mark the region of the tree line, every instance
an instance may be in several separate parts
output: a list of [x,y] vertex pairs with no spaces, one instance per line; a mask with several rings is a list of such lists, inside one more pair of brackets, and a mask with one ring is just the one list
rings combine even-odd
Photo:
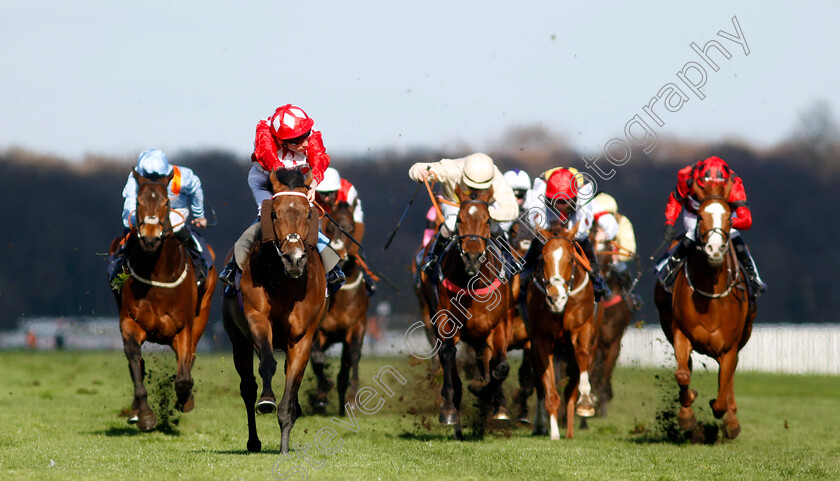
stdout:
[[[707,145],[669,140],[661,143],[653,157],[634,152],[633,160],[619,169],[612,180],[599,182],[599,189],[614,195],[621,211],[633,222],[643,263],[661,241],[666,200],[675,185],[677,169],[712,155],[723,157],[744,180],[754,225],[744,236],[770,289],[760,300],[757,322],[837,322],[836,314],[840,309],[840,283],[836,275],[840,262],[831,242],[840,236],[832,209],[839,204],[837,149],[818,149],[804,137],[773,149],[763,150],[735,142]],[[0,152],[0,176],[2,241],[0,255],[0,329],[14,329],[17,318],[45,316],[116,316],[116,306],[106,281],[104,256],[112,239],[121,233],[122,189],[135,159],[90,158],[80,164],[17,149]],[[411,164],[470,153],[421,150],[399,153],[386,151],[362,156],[333,156],[333,165],[356,186],[363,201],[366,218],[365,249],[370,266],[395,282],[398,291],[380,282],[373,302],[389,301],[395,314],[418,313],[408,265],[422,238],[426,211],[431,204],[424,192],[418,196],[388,252],[382,249],[416,186],[406,175]],[[223,266],[223,258],[243,230],[256,218],[256,206],[245,181],[251,163],[223,150],[167,153],[172,163],[189,166],[200,176],[208,203],[218,216],[218,225],[203,232],[217,254],[216,268]],[[502,170],[516,167],[526,170],[532,177],[551,167],[562,165],[584,169],[579,154],[536,127],[511,132],[505,146],[518,139],[525,147],[507,150],[501,147],[489,152]],[[648,323],[659,322],[652,304],[653,276],[646,272],[638,288],[647,304],[642,314]],[[210,320],[221,318],[217,298]]]

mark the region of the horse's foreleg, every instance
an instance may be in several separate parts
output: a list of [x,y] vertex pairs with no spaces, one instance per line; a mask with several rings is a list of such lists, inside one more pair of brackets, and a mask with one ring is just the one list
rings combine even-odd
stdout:
[[196,352],[199,341],[205,330],[209,317],[212,299],[213,294],[217,280],[215,269],[211,268],[205,283],[204,294],[201,299],[199,308],[192,325],[192,352]]
[[194,382],[191,376],[191,369],[194,362],[195,354],[193,350],[192,333],[189,324],[177,334],[171,346],[176,353],[177,367],[177,371],[175,379],[176,407],[180,412],[188,412],[192,410],[194,406],[192,391]]
[[143,382],[145,371],[144,362],[142,358],[141,345],[145,338],[145,331],[141,328],[129,317],[122,317],[120,325],[122,334],[125,354],[128,361],[130,374],[134,385],[134,398],[132,404],[132,409],[128,419],[128,423],[138,423],[139,428],[144,431],[152,430],[157,424],[156,417],[148,405],[147,398],[147,391]]
[[[314,336],[310,356],[313,371],[317,380],[317,391],[312,407],[321,414],[328,404],[327,397],[330,389],[329,380],[325,372],[325,357],[326,335],[318,329]],[[339,396],[339,413],[343,415],[342,399]]]
[[691,358],[692,346],[690,340],[678,329],[674,329],[673,334],[673,344],[677,365],[677,369],[675,373],[675,377],[679,387],[679,401],[681,405],[678,417],[679,427],[685,431],[691,431],[695,429],[697,425],[696,417],[691,406],[697,395],[697,391],[689,388],[691,377]]
[[275,412],[277,408],[275,395],[272,389],[272,380],[277,368],[277,363],[273,353],[272,342],[268,336],[264,335],[256,338],[254,343],[259,361],[258,371],[262,382],[262,391],[256,405],[256,410],[257,414],[270,414]]
[[532,340],[532,359],[538,396],[538,400],[543,400],[545,412],[540,417],[540,409],[535,420],[533,435],[545,434],[545,423],[544,414],[548,414],[550,426],[550,435],[552,440],[560,440],[558,414],[561,401],[555,382],[553,346],[554,341],[536,337]]
[[519,388],[514,396],[514,401],[518,406],[518,413],[517,420],[521,423],[529,423],[528,414],[529,408],[528,403],[529,397],[533,394],[535,387],[531,354],[530,343],[523,350],[523,354],[522,363],[518,371],[518,378]]
[[289,445],[291,431],[297,418],[300,414],[300,407],[298,401],[298,393],[310,355],[312,340],[305,335],[296,343],[287,346],[285,367],[286,377],[284,392],[278,408],[278,422],[281,428],[281,453],[287,453]]
[[345,403],[355,406],[355,399],[358,388],[358,366],[361,355],[361,350],[364,333],[364,324],[358,323],[347,333],[342,350],[342,360],[337,382],[340,406],[339,414],[343,416]]
[[[591,417],[595,415],[595,400],[593,399],[591,386],[589,378],[589,371],[592,354],[592,348],[595,334],[592,322],[587,322],[579,329],[572,332],[571,339],[574,350],[574,363],[577,373],[577,382],[575,382],[576,394],[579,393],[579,397],[570,399],[566,397],[567,405],[570,401],[575,404],[577,414],[582,417]],[[569,417],[567,411],[567,426],[573,426],[573,417]],[[575,381],[570,374],[569,383],[565,392],[569,392],[568,387]],[[573,363],[569,363],[568,372],[573,373],[571,369]]]
[[489,389],[493,397],[493,405],[494,411],[492,417],[496,420],[509,420],[510,416],[507,410],[506,400],[503,389],[503,384],[509,373],[510,367],[506,358],[508,333],[502,328],[504,327],[501,323],[494,331],[492,336],[494,354],[491,365]]
[[[588,373],[580,367],[579,362],[572,362],[566,363],[566,373],[568,377],[568,381],[564,388],[565,411],[564,416],[566,423],[566,439],[574,439],[574,424],[576,404],[579,404],[578,396],[580,392],[580,387],[585,376],[588,377]],[[585,396],[580,396],[581,401]]]
[[460,425],[460,420],[459,413],[455,403],[456,391],[454,384],[454,379],[458,376],[456,362],[456,345],[450,338],[444,342],[439,352],[440,361],[443,372],[443,385],[441,391],[443,402],[441,406],[439,417],[439,423],[446,425]]
[[242,334],[238,327],[226,319],[224,324],[233,345],[233,359],[235,368],[240,378],[240,395],[245,405],[247,417],[249,433],[247,448],[249,452],[261,452],[261,443],[257,435],[255,405],[257,398],[257,385],[253,371],[253,358],[254,354],[252,342]]
[[613,397],[613,391],[611,382],[611,378],[619,356],[621,343],[619,338],[606,348],[605,354],[603,359],[602,372],[599,384],[601,387],[597,392],[600,397],[598,401],[600,408],[600,415],[603,417],[607,415],[607,407],[609,402]]
[[732,349],[724,354],[718,359],[719,365],[719,389],[717,398],[709,402],[716,418],[724,417],[724,435],[731,440],[737,437],[740,432],[740,426],[736,416],[737,412],[737,408],[734,397],[734,375],[738,359],[736,349]]

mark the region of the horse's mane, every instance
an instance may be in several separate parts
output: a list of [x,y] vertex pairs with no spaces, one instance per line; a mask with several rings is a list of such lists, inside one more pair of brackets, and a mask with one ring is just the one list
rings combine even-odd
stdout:
[[293,189],[306,186],[304,174],[298,169],[276,169],[274,172],[279,183],[286,185],[289,189]]

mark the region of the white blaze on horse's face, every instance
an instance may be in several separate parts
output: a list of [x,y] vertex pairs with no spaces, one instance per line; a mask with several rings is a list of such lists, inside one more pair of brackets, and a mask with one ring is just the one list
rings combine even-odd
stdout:
[[703,247],[704,251],[712,264],[722,262],[727,246],[726,240],[722,234],[723,222],[723,217],[726,211],[721,204],[716,202],[708,205],[704,208],[704,212],[712,217],[714,231],[710,234]]
[[550,275],[546,287],[547,294],[546,299],[550,309],[554,313],[562,313],[568,300],[568,295],[566,281],[560,274],[560,267],[564,257],[564,250],[558,247],[547,257],[546,262],[550,262],[551,270],[549,271]]
[[472,216],[473,214],[474,216],[477,211],[477,207],[473,205],[468,210],[468,214]]

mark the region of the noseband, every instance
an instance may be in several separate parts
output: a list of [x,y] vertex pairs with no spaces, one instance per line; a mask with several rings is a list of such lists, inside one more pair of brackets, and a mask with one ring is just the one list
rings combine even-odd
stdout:
[[[300,235],[296,233],[290,233],[281,239],[276,231],[276,227],[272,221],[272,228],[274,231],[274,236],[276,240],[272,243],[274,246],[278,256],[282,257],[284,255],[282,252],[283,248],[288,244],[299,243],[303,245],[303,250],[307,249],[305,243]],[[308,197],[303,193],[295,191],[284,191],[273,194],[272,199],[281,196],[298,196],[306,198],[308,203]],[[276,214],[272,211],[271,216],[272,219],[276,219]]]
[[[561,239],[567,242],[570,246],[572,265],[571,275],[568,280],[561,277],[566,285],[565,291],[568,298],[580,292],[588,282],[589,276],[584,274],[584,278],[578,287],[571,289],[575,281],[575,276],[577,269],[577,259],[575,255],[575,248],[572,240],[561,236],[552,236],[546,239],[546,243],[551,239]],[[539,279],[543,282],[534,282],[535,286],[545,295],[548,296],[547,289],[547,285],[554,285],[560,276],[559,275],[546,280],[543,275]],[[543,264],[545,262],[543,258]]]
[[[695,237],[698,241],[698,248],[700,248],[708,242],[708,239],[712,234],[717,233],[722,236],[724,248],[727,249],[730,241],[730,236],[729,232],[720,227],[714,227],[702,232],[700,230],[700,225],[702,218],[702,214],[700,214],[698,208],[698,221],[695,228]],[[728,203],[722,196],[716,195],[710,195],[703,199],[703,204],[708,200],[718,200],[724,203]]]

